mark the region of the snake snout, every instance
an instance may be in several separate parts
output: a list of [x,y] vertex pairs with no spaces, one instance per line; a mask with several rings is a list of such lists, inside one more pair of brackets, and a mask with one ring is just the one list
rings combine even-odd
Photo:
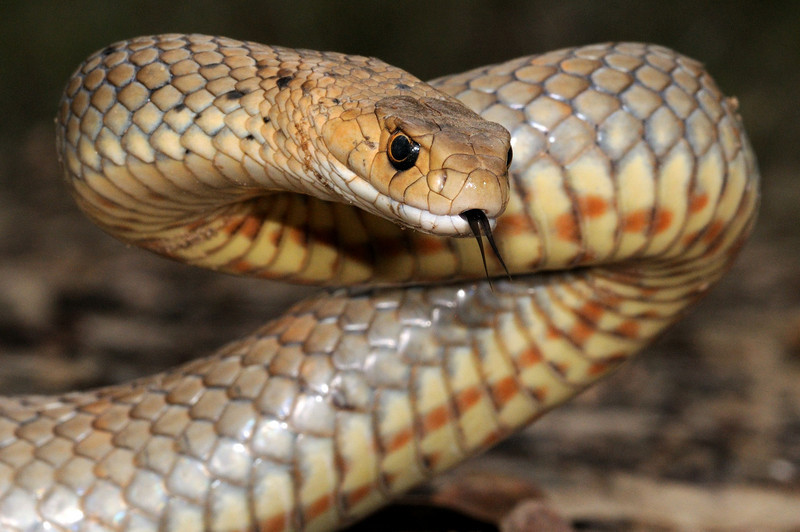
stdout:
[[460,214],[466,211],[478,209],[491,219],[497,218],[505,209],[508,199],[508,184],[506,171],[499,174],[483,168],[479,168],[469,173],[460,190],[451,201],[451,205],[449,214],[453,215]]

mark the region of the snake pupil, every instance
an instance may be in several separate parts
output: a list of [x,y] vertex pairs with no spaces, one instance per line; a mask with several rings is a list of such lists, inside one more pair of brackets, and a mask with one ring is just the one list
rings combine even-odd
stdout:
[[511,278],[510,274],[498,249],[494,240],[488,218],[482,209],[471,209],[461,213],[460,216],[467,221],[473,234],[475,237],[479,247],[487,279],[489,279],[488,269],[482,240],[482,236],[486,236],[495,255],[505,271],[507,276]]
[[510,167],[513,157],[513,151],[511,147],[510,146],[507,155],[507,159],[506,163],[507,167]]
[[420,148],[419,144],[413,141],[406,135],[401,132],[397,132],[392,135],[389,142],[388,158],[393,167],[399,171],[402,171],[411,168],[415,163],[418,157]]

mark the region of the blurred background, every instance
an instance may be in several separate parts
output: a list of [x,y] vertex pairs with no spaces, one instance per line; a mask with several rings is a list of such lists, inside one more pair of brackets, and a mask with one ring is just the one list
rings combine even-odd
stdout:
[[[195,271],[120,245],[84,220],[60,183],[53,140],[53,119],[64,84],[75,67],[94,50],[135,35],[165,32],[201,32],[275,44],[376,56],[425,79],[523,55],[592,42],[631,40],[663,44],[704,62],[724,92],[736,96],[760,162],[763,179],[762,210],[756,232],[729,276],[685,319],[636,360],[570,404],[546,416],[532,428],[420,492],[411,500],[449,507],[468,498],[461,489],[477,485],[472,495],[496,509],[536,492],[561,524],[581,530],[799,530],[800,526],[800,186],[800,2],[597,1],[314,1],[302,2],[208,1],[10,1],[0,4],[0,389],[3,394],[55,392],[100,385],[150,373],[210,351],[236,336],[250,332],[307,290]],[[491,530],[494,517],[484,515],[478,520]]]

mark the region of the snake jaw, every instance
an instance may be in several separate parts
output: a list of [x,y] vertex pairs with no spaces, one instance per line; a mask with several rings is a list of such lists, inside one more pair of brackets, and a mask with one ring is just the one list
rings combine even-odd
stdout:
[[468,220],[460,215],[436,214],[427,209],[421,209],[405,203],[394,200],[387,196],[380,196],[379,201],[375,203],[379,206],[378,215],[385,216],[381,211],[380,206],[385,204],[384,208],[395,215],[391,219],[411,229],[432,235],[454,237],[462,237],[474,235],[474,231],[469,224]]
[[[341,201],[341,197],[349,198],[347,202],[365,211],[393,222],[403,227],[431,235],[451,237],[464,237],[474,235],[467,219],[459,214],[439,214],[428,208],[420,208],[395,199],[379,190],[369,181],[351,170],[347,165],[334,161],[332,167],[337,173],[330,183],[330,190],[342,191],[339,195],[323,196],[319,194],[320,199],[331,201]],[[494,216],[485,223],[494,224]]]

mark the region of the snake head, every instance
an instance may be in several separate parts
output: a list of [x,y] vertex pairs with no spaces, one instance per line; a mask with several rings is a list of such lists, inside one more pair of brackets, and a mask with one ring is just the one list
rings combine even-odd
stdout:
[[508,166],[510,162],[510,134],[501,125],[487,121],[457,101],[437,93],[436,97],[389,96],[376,101],[372,113],[359,115],[349,120],[341,120],[329,130],[331,153],[361,179],[352,179],[347,186],[357,194],[366,195],[377,214],[414,229],[429,233],[450,236],[465,236],[473,234],[462,213],[475,210],[483,211],[491,225],[504,210],[508,201]]

